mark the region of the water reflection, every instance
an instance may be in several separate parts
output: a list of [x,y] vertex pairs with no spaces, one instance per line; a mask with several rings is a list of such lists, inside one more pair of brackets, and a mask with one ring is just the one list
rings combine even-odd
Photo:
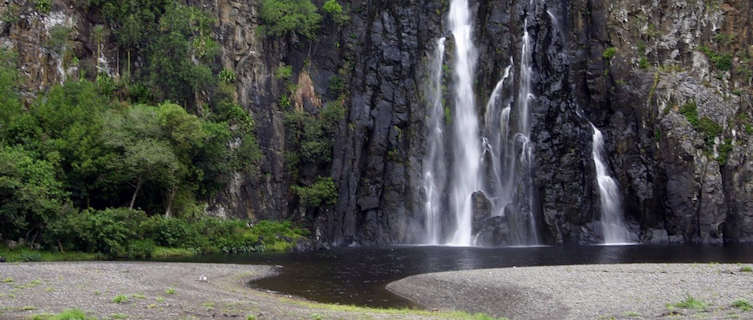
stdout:
[[226,256],[204,257],[199,261],[210,262],[280,265],[280,275],[250,283],[255,287],[323,302],[380,307],[412,307],[409,302],[391,294],[384,288],[387,283],[407,276],[421,273],[471,269],[553,265],[635,263],[704,263],[708,262],[731,263],[753,263],[753,247],[695,247],[673,246],[634,246],[552,247],[503,248],[439,247],[400,247],[379,249],[369,248],[350,248],[324,252],[246,257]]

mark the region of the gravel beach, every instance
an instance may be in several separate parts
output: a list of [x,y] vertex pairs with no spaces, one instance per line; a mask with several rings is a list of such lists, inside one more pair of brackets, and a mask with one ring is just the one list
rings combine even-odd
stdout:
[[[453,318],[424,312],[395,312],[335,307],[308,302],[301,299],[251,289],[246,285],[250,280],[275,274],[272,267],[265,266],[218,264],[114,262],[63,262],[57,263],[0,263],[0,319],[29,319],[34,315],[45,313],[56,313],[69,308],[77,308],[101,319],[246,319],[250,315],[260,319],[418,319]],[[128,299],[118,304],[112,300],[122,295]]]
[[[716,264],[628,264],[624,265],[593,265],[496,269],[438,273],[413,276],[391,283],[386,287],[391,291],[430,309],[455,308],[472,312],[483,312],[491,315],[518,320],[533,319],[753,319],[753,312],[738,303],[738,307],[733,306],[735,301],[744,300],[753,304],[753,272],[745,272],[742,265]],[[689,308],[676,305],[685,300],[691,295],[701,303]]]

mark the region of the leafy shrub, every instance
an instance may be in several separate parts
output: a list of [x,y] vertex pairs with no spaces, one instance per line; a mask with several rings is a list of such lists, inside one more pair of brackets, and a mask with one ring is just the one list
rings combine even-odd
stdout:
[[639,68],[643,69],[647,69],[650,65],[648,60],[647,57],[643,56],[645,57],[641,57],[639,61]]
[[711,49],[706,46],[701,46],[699,49],[706,55],[714,66],[718,69],[724,71],[729,71],[732,66],[732,55],[727,53],[720,53]]
[[263,24],[262,32],[269,36],[282,36],[296,33],[310,39],[313,39],[321,21],[321,17],[317,12],[316,6],[309,0],[263,0],[261,7],[260,14]]
[[49,13],[52,7],[52,0],[35,0],[34,5],[36,11],[42,14],[45,14]]
[[604,59],[609,60],[610,60],[616,55],[617,51],[618,50],[614,47],[610,47],[606,49],[605,49],[602,55]]
[[292,76],[292,66],[288,65],[282,65],[275,70],[275,78],[279,80],[283,80],[288,79]]
[[723,128],[717,123],[713,120],[707,117],[702,117],[698,122],[696,129],[702,133],[703,133],[705,141],[708,146],[713,146],[714,142],[714,138],[719,136],[723,133]]
[[328,177],[327,178],[319,177],[312,185],[303,187],[301,186],[293,186],[293,190],[300,198],[304,206],[312,208],[316,208],[322,206],[332,206],[336,204],[338,196],[336,187],[332,178]]
[[690,123],[694,127],[698,125],[698,115],[697,106],[695,101],[690,101],[686,103],[680,108],[680,113],[686,117],[686,118]]
[[349,16],[344,11],[342,7],[337,0],[327,0],[322,7],[323,11],[327,13],[333,20],[333,21],[339,25],[341,25],[349,20]]
[[223,69],[219,74],[218,76],[221,82],[222,81],[228,83],[232,83],[236,81],[237,76],[235,72],[231,70],[227,69]]
[[133,240],[129,242],[128,247],[128,258],[143,259],[147,259],[152,257],[156,247],[154,243],[150,238],[146,240]]
[[120,208],[120,209],[94,210],[85,210],[79,213],[70,214],[53,224],[50,231],[51,238],[59,241],[68,248],[88,252],[100,252],[112,257],[122,257],[127,255],[128,243],[133,240],[138,239],[138,227],[146,218],[145,212]]

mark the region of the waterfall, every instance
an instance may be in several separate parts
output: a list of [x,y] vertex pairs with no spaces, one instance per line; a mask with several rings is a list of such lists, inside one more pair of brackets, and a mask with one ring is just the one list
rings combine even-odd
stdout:
[[471,14],[467,0],[452,0],[449,13],[449,22],[455,45],[454,86],[454,112],[451,117],[454,131],[453,170],[452,188],[450,194],[450,202],[455,215],[456,225],[453,235],[449,244],[467,246],[472,244],[471,225],[472,214],[471,197],[473,193],[479,190],[479,173],[481,153],[478,116],[476,112],[473,85],[474,74],[477,54],[472,38],[472,29]]
[[[473,245],[478,236],[473,234],[473,221],[497,218],[494,223],[506,223],[510,230],[510,237],[498,244],[527,245],[540,244],[535,216],[533,176],[533,144],[530,140],[529,105],[535,98],[531,91],[532,73],[532,41],[528,31],[528,17],[524,22],[516,93],[505,95],[505,89],[514,87],[512,82],[514,65],[513,58],[489,97],[482,124],[478,115],[473,87],[475,76],[477,53],[472,37],[473,26],[468,0],[452,0],[448,18],[455,49],[453,60],[452,114],[447,116],[442,100],[442,87],[445,39],[439,39],[432,57],[430,69],[429,94],[427,150],[423,163],[424,223],[425,229],[424,244]],[[474,216],[472,201],[473,194],[481,190],[491,205],[490,217]],[[535,3],[530,1],[529,10],[535,9]],[[441,225],[449,220],[455,224]]]
[[592,154],[597,176],[600,197],[601,211],[601,221],[604,237],[605,244],[619,244],[629,242],[629,237],[623,221],[622,206],[619,188],[615,180],[609,175],[607,165],[603,158],[604,150],[604,139],[602,133],[591,123],[593,130],[593,137]]
[[[490,96],[486,106],[486,112],[484,120],[485,134],[483,138],[484,144],[484,153],[490,163],[487,164],[488,169],[492,171],[486,175],[487,180],[483,184],[485,187],[484,192],[492,203],[492,216],[502,216],[504,213],[504,207],[509,201],[503,199],[507,195],[503,192],[505,187],[503,177],[505,174],[502,161],[505,152],[510,130],[510,125],[509,123],[511,108],[510,104],[501,102],[502,92],[511,75],[511,71],[513,67],[512,58],[509,66],[505,68],[504,74],[496,85]],[[500,105],[506,105],[505,107],[500,110]]]
[[[500,166],[498,178],[501,182],[497,191],[493,198],[493,210],[496,215],[502,215],[506,216],[512,235],[510,240],[513,245],[534,245],[539,244],[539,239],[535,217],[535,211],[533,187],[533,146],[530,141],[529,106],[530,101],[535,98],[531,91],[532,71],[532,51],[531,38],[528,31],[528,17],[524,21],[519,68],[518,90],[515,105],[508,105],[502,112],[500,118],[500,150],[497,157]],[[491,127],[486,130],[496,129]]]
[[442,101],[442,84],[445,49],[445,38],[441,38],[436,41],[436,46],[430,66],[430,83],[427,91],[428,103],[430,104],[428,124],[428,136],[427,140],[428,148],[423,164],[423,182],[425,219],[424,223],[426,230],[423,243],[428,244],[440,244],[441,228],[440,216],[443,210],[442,201],[445,188],[446,174],[444,152],[444,107]]

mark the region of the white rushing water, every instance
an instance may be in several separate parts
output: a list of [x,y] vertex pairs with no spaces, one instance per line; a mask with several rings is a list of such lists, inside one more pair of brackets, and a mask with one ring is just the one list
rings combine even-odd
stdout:
[[445,37],[437,40],[430,67],[430,83],[427,92],[429,105],[428,136],[427,142],[428,148],[423,165],[423,188],[425,196],[424,202],[425,218],[424,224],[426,229],[425,236],[423,240],[423,244],[440,244],[441,230],[441,214],[443,210],[442,199],[445,187],[446,175],[444,153],[444,107],[442,101],[442,84],[445,49]]
[[450,195],[450,204],[455,215],[456,224],[453,236],[448,244],[462,246],[472,245],[471,224],[472,214],[471,197],[473,193],[479,190],[479,173],[481,153],[479,123],[474,101],[473,80],[477,56],[477,52],[472,37],[472,23],[468,0],[452,0],[449,13],[449,22],[455,45],[454,86],[454,108],[452,116],[452,122],[454,131],[453,170],[453,177]]
[[609,174],[607,165],[603,158],[604,150],[604,139],[600,130],[591,124],[594,132],[593,137],[592,155],[596,170],[598,184],[599,188],[601,209],[601,220],[603,231],[605,244],[619,244],[629,242],[629,237],[625,227],[623,219],[621,197],[619,192],[619,188],[616,182]]

